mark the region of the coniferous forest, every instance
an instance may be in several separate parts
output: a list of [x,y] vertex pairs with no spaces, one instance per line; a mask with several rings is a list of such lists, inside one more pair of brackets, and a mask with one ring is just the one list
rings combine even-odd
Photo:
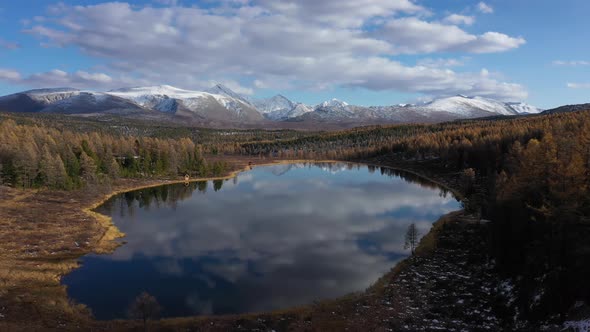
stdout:
[[23,188],[33,188],[46,187],[56,189],[75,189],[88,184],[92,185],[122,177],[136,177],[175,176],[186,175],[195,176],[222,175],[226,166],[221,162],[209,164],[204,159],[198,146],[189,138],[183,138],[176,140],[129,136],[116,136],[94,132],[81,134],[68,130],[64,131],[33,125],[18,125],[12,119],[0,122],[0,167],[1,183]]
[[[161,127],[136,130],[132,125],[122,130],[107,125],[94,123],[92,129],[77,130],[79,123],[33,118],[5,116],[0,123],[0,180],[3,185],[24,189],[35,188],[70,190],[111,183],[119,178],[180,178],[187,174],[196,177],[226,174],[232,158],[246,158],[254,162],[274,159],[368,161],[373,163],[412,168],[416,166],[456,176],[465,197],[465,208],[485,219],[493,221],[490,237],[489,259],[497,264],[499,272],[507,278],[515,278],[519,291],[514,303],[522,317],[532,320],[542,320],[555,315],[565,315],[575,302],[583,299],[590,301],[589,276],[590,246],[587,240],[590,235],[590,111],[510,118],[467,120],[439,124],[374,126],[327,132],[305,132],[294,135],[292,131],[210,130],[200,136],[198,131],[188,131],[187,137],[177,137],[178,132]],[[542,303],[531,304],[540,293],[544,294]]]

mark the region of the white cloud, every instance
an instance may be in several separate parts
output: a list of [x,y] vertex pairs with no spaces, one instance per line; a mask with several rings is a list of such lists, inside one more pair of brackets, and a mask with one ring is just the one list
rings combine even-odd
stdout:
[[314,0],[290,0],[286,1],[266,0],[260,0],[259,3],[263,6],[286,16],[295,17],[299,20],[306,21],[316,21],[340,27],[358,27],[364,24],[367,19],[378,17],[389,17],[397,13],[426,13],[426,9],[416,4],[411,0],[324,0],[320,1]]
[[[63,81],[85,85],[96,84],[115,88],[126,82],[157,84],[166,83],[189,89],[207,88],[212,81],[230,82],[237,89],[249,95],[256,88],[324,89],[336,86],[357,86],[379,90],[393,90],[423,93],[468,93],[473,90],[512,99],[527,94],[521,85],[509,84],[515,91],[504,89],[505,83],[481,77],[478,73],[460,73],[426,64],[411,67],[394,60],[394,56],[400,54],[427,54],[445,52],[476,53],[501,52],[520,47],[526,40],[495,32],[472,34],[451,23],[428,22],[416,17],[399,17],[410,15],[426,15],[429,11],[409,0],[332,0],[321,1],[309,0],[281,2],[261,0],[256,2],[232,1],[210,9],[178,6],[168,7],[139,6],[121,2],[84,6],[55,5],[50,8],[48,17],[27,28],[27,32],[41,39],[42,43],[49,46],[76,47],[89,56],[105,59],[108,64],[92,77],[81,73],[70,73],[65,77],[53,74]],[[49,83],[46,73],[28,77],[28,83],[37,85]],[[373,25],[371,33],[364,29],[364,25]],[[252,88],[235,82],[251,82]],[[469,19],[462,18],[462,24],[468,24]]]
[[18,80],[21,78],[20,72],[12,70],[8,69],[4,69],[0,68],[0,79],[9,81]]
[[590,89],[590,83],[567,83],[567,87],[573,89]]
[[38,73],[22,79],[21,81],[25,83],[32,83],[39,86],[70,86],[79,87],[98,86],[102,86],[106,83],[109,83],[113,81],[111,77],[102,73],[89,73],[84,71],[80,71],[73,73],[68,73],[61,70],[56,69],[46,72]]
[[574,67],[581,66],[590,66],[590,61],[578,60],[571,60],[567,61],[561,60],[555,60],[554,62],[553,60],[553,65],[560,66],[570,66]]
[[486,14],[490,14],[494,12],[494,8],[484,2],[479,2],[477,6],[477,9],[481,12]]
[[104,73],[92,73],[84,71],[78,71],[71,73],[66,72],[58,69],[54,69],[46,72],[36,73],[28,76],[24,76],[16,70],[0,69],[0,79],[6,81],[16,84],[37,87],[72,87],[93,89],[108,88],[115,86],[141,85],[149,83],[148,81],[134,78],[121,76],[114,78]]
[[443,22],[449,24],[453,24],[458,25],[462,24],[467,25],[471,25],[475,22],[475,18],[472,16],[468,16],[456,14],[451,14],[443,19]]
[[525,39],[521,37],[514,38],[504,34],[496,32],[486,32],[478,37],[466,46],[466,50],[475,53],[485,53],[502,52],[511,49],[517,48],[526,43]]
[[176,6],[179,2],[179,0],[155,0],[154,2],[159,4],[171,6]]
[[400,53],[414,54],[419,53],[452,52],[486,53],[501,52],[516,48],[527,42],[521,37],[515,38],[496,32],[489,32],[479,35],[470,34],[455,25],[450,25],[434,22],[427,22],[414,17],[408,17],[390,20],[379,33],[380,37],[392,43],[395,52]]
[[420,59],[417,63],[417,65],[422,66],[434,68],[442,68],[459,67],[464,65],[470,58],[468,57],[463,57],[459,59],[453,58],[428,58]]

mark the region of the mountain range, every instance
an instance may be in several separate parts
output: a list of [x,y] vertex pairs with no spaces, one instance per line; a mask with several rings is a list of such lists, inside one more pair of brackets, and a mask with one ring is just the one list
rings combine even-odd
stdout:
[[128,117],[166,119],[174,121],[187,121],[194,124],[217,126],[267,125],[272,124],[280,126],[296,123],[312,125],[317,124],[340,124],[346,126],[382,123],[433,122],[503,115],[505,116],[540,113],[542,110],[524,103],[508,103],[482,97],[471,97],[460,95],[436,99],[427,103],[384,106],[358,106],[334,99],[313,106],[292,101],[280,94],[270,98],[253,100],[237,93],[225,86],[219,84],[205,91],[193,91],[181,89],[167,85],[116,89],[104,92],[85,91],[71,88],[43,89],[31,90],[0,97],[0,110],[14,112],[32,112],[72,114],[86,116],[100,116],[114,114]]

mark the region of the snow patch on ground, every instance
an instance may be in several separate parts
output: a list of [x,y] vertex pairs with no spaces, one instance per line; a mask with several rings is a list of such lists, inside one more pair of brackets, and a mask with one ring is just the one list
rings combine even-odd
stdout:
[[590,318],[588,319],[573,321],[565,321],[563,325],[564,329],[570,329],[574,331],[575,332],[590,332]]

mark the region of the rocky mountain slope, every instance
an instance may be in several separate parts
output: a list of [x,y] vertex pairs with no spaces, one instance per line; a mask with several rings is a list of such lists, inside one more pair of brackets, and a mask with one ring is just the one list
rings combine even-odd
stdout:
[[243,96],[222,85],[218,84],[206,91],[190,91],[167,85],[125,88],[102,92],[85,91],[69,88],[31,90],[0,97],[0,109],[15,112],[38,112],[88,115],[116,114],[128,116],[153,118],[157,117],[209,125],[260,125],[296,123],[309,124],[345,123],[358,125],[380,123],[433,122],[501,115],[513,115],[537,113],[543,111],[526,103],[508,103],[481,97],[456,96],[437,99],[427,103],[386,106],[358,106],[334,99],[312,106],[294,102],[280,94],[270,98],[253,100]]
[[590,110],[590,103],[585,103],[587,104],[582,104],[566,105],[551,109],[542,112],[542,113],[547,114],[551,114],[569,112],[581,111],[586,110]]

